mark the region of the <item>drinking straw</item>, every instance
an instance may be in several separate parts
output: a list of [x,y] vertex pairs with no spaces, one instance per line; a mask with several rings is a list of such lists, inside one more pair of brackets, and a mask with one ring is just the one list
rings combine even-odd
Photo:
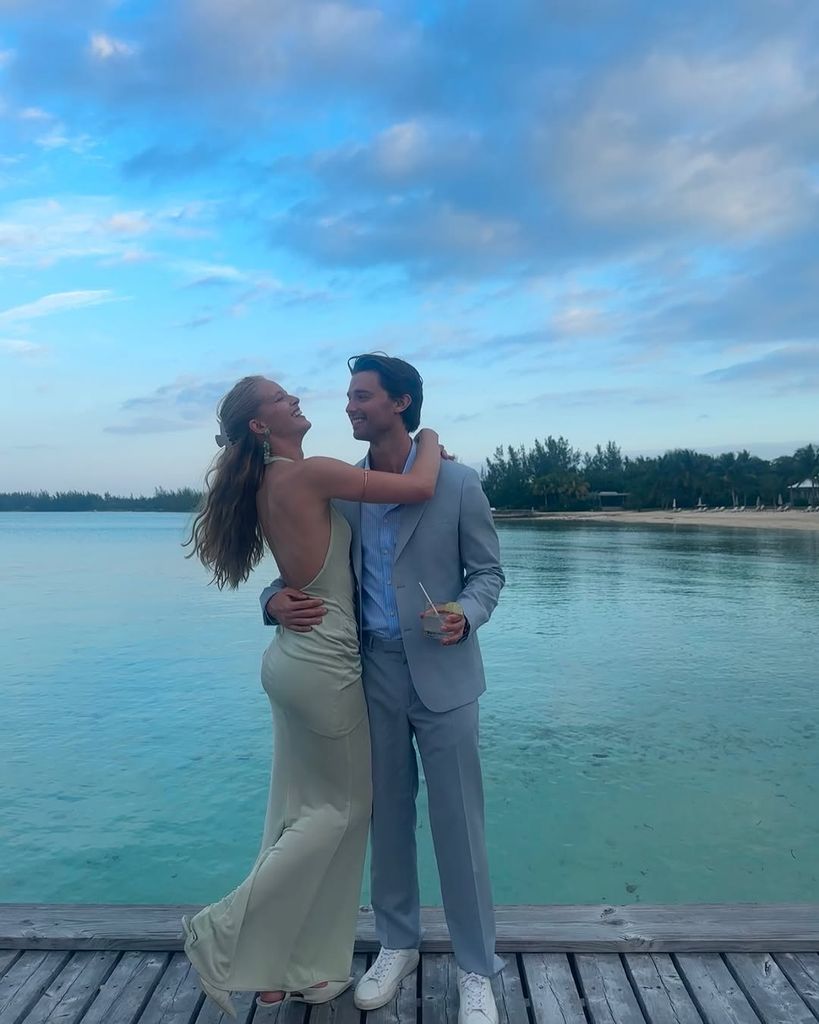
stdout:
[[420,581],[418,581],[424,595],[434,613],[440,622],[443,624],[443,620],[435,605],[432,601],[429,595],[423,585]]

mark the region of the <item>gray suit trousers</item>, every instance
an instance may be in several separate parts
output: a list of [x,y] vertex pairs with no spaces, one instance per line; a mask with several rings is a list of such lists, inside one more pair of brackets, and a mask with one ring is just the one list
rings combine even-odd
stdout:
[[373,811],[371,826],[371,895],[378,938],[384,947],[394,949],[418,948],[420,940],[420,906],[415,836],[418,771],[414,740],[421,758],[427,786],[430,821],[445,914],[457,962],[463,970],[491,977],[504,966],[495,953],[495,921],[485,841],[483,788],[478,747],[478,704],[476,700],[450,711],[432,712],[420,701],[413,686],[401,641],[365,641],[362,645],[364,691],[368,706],[372,747]]

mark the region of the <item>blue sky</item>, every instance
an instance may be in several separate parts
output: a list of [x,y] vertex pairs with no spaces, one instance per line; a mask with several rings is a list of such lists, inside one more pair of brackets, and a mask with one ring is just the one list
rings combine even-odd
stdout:
[[350,459],[362,455],[343,414],[347,355],[378,349],[413,360],[426,378],[425,419],[466,462],[480,463],[496,446],[561,433],[582,449],[613,438],[632,454],[686,445],[710,451],[745,446],[767,458],[816,438],[819,347],[819,7],[785,0],[663,3],[595,0],[367,4],[295,0],[72,0],[70,7],[56,0],[0,0],[0,489],[88,487],[128,493],[197,483],[214,453],[215,402],[236,378],[250,372],[266,372],[300,395],[313,425],[308,450]]

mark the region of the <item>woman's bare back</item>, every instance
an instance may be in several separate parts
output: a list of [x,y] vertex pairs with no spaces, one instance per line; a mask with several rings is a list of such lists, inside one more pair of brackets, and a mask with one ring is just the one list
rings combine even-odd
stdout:
[[257,497],[257,506],[260,523],[265,540],[272,553],[282,577],[288,586],[298,589],[308,586],[320,571],[326,558],[331,538],[330,504],[328,499],[320,496],[302,481],[304,462],[277,461],[266,468],[262,484]]
[[376,471],[353,466],[335,459],[319,457],[293,459],[277,455],[269,459],[257,497],[257,512],[264,537],[288,586],[303,590],[319,573],[326,558],[331,539],[330,502],[332,498],[378,504],[415,504],[432,498],[440,469],[441,453],[437,434],[425,428],[416,439],[418,451],[412,468],[404,473]]

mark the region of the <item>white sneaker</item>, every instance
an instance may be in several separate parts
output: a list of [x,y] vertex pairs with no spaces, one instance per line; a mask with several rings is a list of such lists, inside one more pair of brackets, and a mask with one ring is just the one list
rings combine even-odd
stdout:
[[475,973],[465,972],[458,968],[458,984],[460,999],[460,1005],[458,1019],[458,1024],[498,1024],[498,1012],[489,978]]
[[358,1009],[369,1011],[382,1007],[393,999],[403,979],[415,970],[419,962],[419,954],[418,949],[393,950],[382,947],[376,960],[367,972],[362,977],[355,988],[354,1003]]

